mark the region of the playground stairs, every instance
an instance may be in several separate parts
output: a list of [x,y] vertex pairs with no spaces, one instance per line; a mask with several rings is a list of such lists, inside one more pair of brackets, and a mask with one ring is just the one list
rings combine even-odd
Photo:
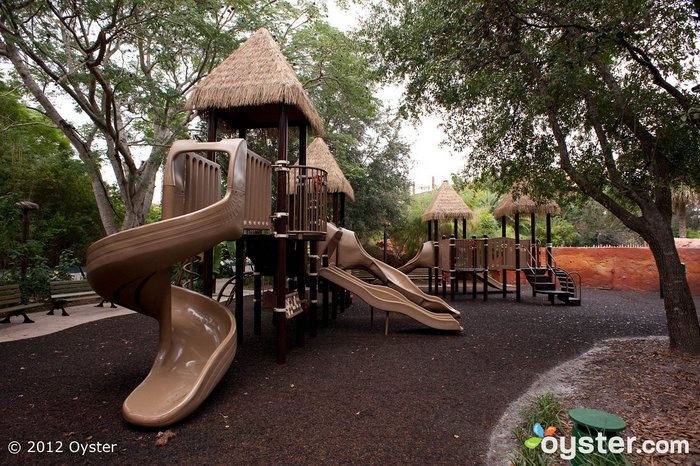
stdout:
[[533,289],[535,293],[547,295],[552,303],[555,298],[569,305],[581,305],[580,288],[580,277],[578,287],[573,276],[579,276],[574,271],[573,275],[560,267],[555,266],[553,267],[531,267],[522,269],[523,273]]

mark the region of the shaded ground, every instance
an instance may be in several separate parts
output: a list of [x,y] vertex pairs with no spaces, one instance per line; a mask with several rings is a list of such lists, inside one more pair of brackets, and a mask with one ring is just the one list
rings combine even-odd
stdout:
[[[47,336],[0,344],[3,359],[0,386],[5,402],[0,410],[0,463],[144,462],[185,462],[190,458],[209,463],[307,464],[312,463],[430,463],[484,464],[490,431],[505,408],[531,384],[537,375],[584,352],[601,339],[624,336],[660,335],[666,333],[663,305],[656,294],[584,290],[582,307],[552,306],[543,299],[526,298],[522,304],[492,296],[487,304],[462,297],[454,304],[464,313],[461,322],[467,331],[460,335],[437,333],[405,318],[392,318],[389,336],[383,335],[383,318],[369,329],[369,307],[358,302],[312,340],[307,337],[306,348],[294,348],[291,336],[286,366],[274,362],[274,334],[269,314],[263,316],[263,337],[252,336],[252,312],[246,312],[245,339],[228,374],[196,413],[170,429],[175,434],[165,446],[156,446],[156,430],[142,430],[124,423],[119,412],[123,400],[148,372],[156,351],[157,323],[141,315],[130,315],[89,323]],[[116,444],[114,453],[70,453],[69,448],[96,442]],[[51,442],[54,450],[61,441],[63,453],[27,453],[31,441]],[[22,452],[11,457],[6,446],[13,440],[21,442]]]
[[[511,433],[514,426],[522,421],[521,411],[532,404],[535,397],[547,393],[552,393],[563,402],[563,430],[556,433],[555,437],[570,438],[573,424],[565,414],[572,408],[592,408],[614,413],[626,421],[627,427],[622,434],[626,442],[632,441],[632,448],[626,455],[633,465],[662,465],[679,464],[700,466],[700,425],[697,421],[700,410],[700,356],[668,352],[668,337],[651,336],[615,338],[604,340],[582,355],[564,363],[539,376],[532,386],[508,407],[492,432],[487,464],[507,464],[514,450],[525,448]],[[658,452],[642,451],[644,442],[660,442]],[[687,442],[687,446],[663,446],[675,441]],[[556,464],[567,465],[566,461],[559,459]]]

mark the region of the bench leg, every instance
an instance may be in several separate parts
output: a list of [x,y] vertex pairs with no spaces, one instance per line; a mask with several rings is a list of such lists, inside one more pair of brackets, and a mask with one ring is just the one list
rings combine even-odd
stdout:
[[69,316],[69,314],[68,314],[63,306],[61,306],[62,313],[61,316]]
[[25,320],[21,323],[34,323],[34,321],[30,319],[26,313],[26,312],[21,311],[18,311],[7,314],[6,316],[0,323],[7,324],[11,323],[10,318],[14,316],[22,316]]

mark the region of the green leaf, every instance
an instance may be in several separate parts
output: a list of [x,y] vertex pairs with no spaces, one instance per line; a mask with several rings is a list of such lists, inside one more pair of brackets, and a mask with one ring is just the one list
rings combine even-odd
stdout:
[[525,446],[529,448],[530,449],[534,449],[541,443],[542,439],[543,438],[537,437],[531,437],[524,442]]

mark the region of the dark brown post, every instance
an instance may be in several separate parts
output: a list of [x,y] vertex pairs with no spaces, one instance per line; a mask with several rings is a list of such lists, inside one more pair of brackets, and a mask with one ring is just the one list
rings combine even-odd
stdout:
[[[432,267],[428,267],[428,289],[429,293],[432,293],[433,289],[432,274],[433,276],[433,269]],[[429,220],[427,223],[428,223],[428,241],[432,241],[433,240],[432,235],[432,221]]]
[[519,220],[519,213],[516,212],[514,215],[515,231],[515,272],[516,297],[516,301],[520,303],[521,297],[520,274],[520,243]]
[[[547,253],[546,262],[548,270],[550,270],[552,266],[552,243],[551,220],[551,214],[547,212],[546,217],[546,242],[547,240],[546,249]],[[551,272],[549,272],[550,277],[551,279]]]
[[[297,290],[300,301],[305,304],[303,312],[296,317],[297,321],[297,345],[302,348],[305,343],[305,325],[309,306],[306,300],[306,277],[307,255],[307,248],[306,241],[301,240],[297,242],[297,254],[295,255],[299,261],[297,269]],[[298,162],[301,167],[307,165],[307,124],[303,121],[299,126],[299,155]],[[301,175],[306,175],[306,169],[301,169]],[[304,203],[306,200],[299,198],[298,203]],[[302,205],[303,208],[308,207]]]
[[536,260],[537,254],[536,234],[535,230],[536,226],[536,217],[534,211],[531,215],[531,248],[532,252],[533,268],[536,268],[538,265]]
[[339,226],[339,193],[333,193],[332,196],[332,209],[333,211],[332,216],[334,225]]
[[538,278],[537,274],[538,274],[537,270],[536,270],[538,266],[537,261],[537,251],[535,226],[535,214],[533,211],[531,214],[531,249],[532,255],[531,260],[532,262],[532,266],[535,271],[534,282],[532,286],[532,297],[536,296],[536,285]]
[[[446,294],[447,280],[444,278],[446,277],[441,277],[442,283],[442,298],[444,299],[446,298]],[[447,273],[445,271],[441,269],[441,273],[443,274]],[[446,239],[445,235],[442,235],[442,239]]]
[[472,271],[472,298],[476,300],[477,294],[477,274],[476,270],[477,258],[477,249],[476,236],[472,234],[470,246],[472,259],[471,265]]
[[[467,290],[467,274],[468,273],[464,272],[462,274],[462,278],[463,282],[462,284],[463,290],[463,294],[467,295],[466,294]],[[466,218],[462,218],[462,239],[466,239],[467,222]]]
[[340,197],[339,218],[339,226],[344,228],[345,226],[345,208],[346,194],[341,192],[340,194],[339,192]]
[[254,333],[256,335],[261,335],[261,321],[262,299],[262,277],[260,272],[254,272]]
[[288,133],[288,118],[286,105],[281,104],[279,108],[277,178],[277,194],[276,231],[275,235],[277,246],[276,293],[275,321],[277,329],[277,363],[283,365],[286,361],[286,319],[285,304],[287,288],[286,267],[287,215],[287,188],[288,162],[287,155]]
[[[454,239],[458,238],[458,220],[456,217],[453,221],[453,228],[454,232],[452,236]],[[452,276],[451,277],[451,288],[454,289],[454,293],[458,291],[458,280],[452,278]],[[451,272],[449,273],[452,275],[452,270],[456,269],[455,268],[453,264],[450,267]],[[451,247],[453,250],[456,246],[452,245]],[[450,294],[453,294],[452,290]],[[455,273],[456,275],[456,270]]]
[[[302,303],[306,303],[306,289],[305,285],[306,277],[306,267],[307,253],[305,245],[305,241],[296,241],[297,248],[301,248],[301,250],[297,249],[295,256],[298,260],[297,269],[297,291],[299,298]],[[305,307],[301,313],[294,318],[297,320],[297,345],[302,348],[305,344],[305,324],[308,305],[304,305]]]
[[[502,270],[502,294],[505,299],[507,296],[507,269],[504,267]],[[507,235],[506,224],[506,217],[504,214],[501,218],[501,223],[502,237],[505,239]],[[504,249],[503,251],[504,255],[508,252]]]
[[434,259],[434,286],[435,296],[437,296],[439,292],[439,285],[440,281],[439,272],[439,253],[438,230],[438,220],[433,220],[433,227]]
[[318,303],[318,258],[318,242],[313,240],[310,244],[310,253],[309,257],[310,261],[310,270],[309,274],[310,282],[309,312],[310,328],[310,335],[312,338],[317,336],[318,320]]
[[483,236],[484,244],[484,249],[483,247],[484,255],[484,264],[483,287],[483,300],[486,301],[488,300],[488,283],[489,273],[488,266],[489,268],[488,243],[488,236],[484,234]]
[[[322,325],[327,328],[329,324],[329,283],[327,279],[323,279],[321,284],[322,290]],[[329,263],[328,255],[325,252],[322,256],[322,267],[328,267]]]
[[[450,271],[451,283],[450,298],[453,302],[455,298],[456,285],[457,281],[456,270],[456,252],[455,235],[451,235],[449,244],[450,250]],[[455,227],[457,224],[457,220],[455,220]]]
[[241,238],[235,241],[236,247],[235,263],[236,269],[235,310],[235,317],[237,328],[237,341],[239,344],[243,342],[243,297],[244,287],[245,257],[244,242]]

